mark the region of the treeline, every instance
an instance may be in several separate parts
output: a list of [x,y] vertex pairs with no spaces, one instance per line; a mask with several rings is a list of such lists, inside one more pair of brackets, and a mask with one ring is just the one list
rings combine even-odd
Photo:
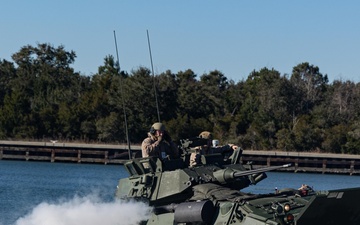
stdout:
[[75,51],[66,51],[63,45],[58,47],[46,43],[35,46],[25,46],[12,55],[12,61],[1,59],[0,66],[0,139],[43,140],[55,139],[67,141],[126,143],[126,126],[131,143],[139,143],[145,138],[150,126],[160,118],[167,128],[174,140],[196,136],[203,130],[210,130],[221,143],[229,142],[238,144],[245,149],[297,151],[313,151],[360,154],[360,85],[354,82],[337,80],[329,84],[327,75],[321,74],[318,67],[305,62],[295,66],[291,74],[282,75],[274,69],[265,68],[250,73],[247,79],[236,83],[217,70],[198,76],[191,69],[174,73],[170,71],[153,76],[147,68],[141,67],[130,72],[120,71],[119,66],[111,55],[104,57],[104,64],[98,67],[97,73],[91,76],[82,75],[71,67],[76,57]]

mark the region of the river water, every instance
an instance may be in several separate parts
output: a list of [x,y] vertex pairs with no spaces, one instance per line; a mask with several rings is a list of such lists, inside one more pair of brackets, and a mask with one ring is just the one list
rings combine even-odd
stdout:
[[[81,164],[71,163],[60,163],[0,160],[0,225],[73,225],[77,224],[98,225],[132,225],[146,217],[149,210],[146,206],[140,203],[127,203],[115,201],[114,196],[118,180],[127,176],[127,172],[122,165]],[[329,190],[353,187],[360,187],[360,176],[298,173],[268,172],[268,178],[253,186],[241,191],[256,193],[271,193],[277,188],[297,188],[304,184],[308,184],[316,190]]]

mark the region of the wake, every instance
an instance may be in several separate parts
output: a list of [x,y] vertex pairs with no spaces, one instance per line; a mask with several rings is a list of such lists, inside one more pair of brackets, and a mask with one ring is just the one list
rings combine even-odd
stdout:
[[94,225],[137,225],[141,221],[149,219],[151,208],[144,203],[131,201],[129,202],[120,201],[108,202],[104,202],[95,196],[89,196],[85,197],[75,197],[70,200],[58,203],[49,203],[45,202],[38,205],[27,215],[18,219],[14,225],[77,225],[81,224]]

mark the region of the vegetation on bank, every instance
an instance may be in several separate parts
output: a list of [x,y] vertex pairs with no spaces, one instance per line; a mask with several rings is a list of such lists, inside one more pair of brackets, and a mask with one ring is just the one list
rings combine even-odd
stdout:
[[71,67],[76,57],[75,51],[67,51],[63,46],[55,47],[46,43],[35,46],[25,46],[12,56],[12,61],[0,59],[0,139],[51,139],[92,142],[119,143],[126,143],[125,114],[131,143],[140,143],[145,137],[151,125],[158,120],[158,115],[155,95],[156,91],[161,121],[165,124],[175,141],[183,137],[197,136],[202,130],[212,131],[220,143],[236,143],[246,149],[265,150],[277,149],[287,151],[313,151],[360,154],[360,84],[349,81],[335,80],[330,84],[326,75],[321,74],[318,67],[305,62],[295,66],[291,74],[282,74],[274,69],[264,68],[250,73],[246,80],[236,82],[227,79],[225,75],[216,70],[199,76],[190,69],[174,73],[169,70],[153,77],[148,68],[141,67],[132,71],[119,71],[119,66],[111,55],[104,57],[104,64],[99,66],[97,73],[91,76],[82,75]]

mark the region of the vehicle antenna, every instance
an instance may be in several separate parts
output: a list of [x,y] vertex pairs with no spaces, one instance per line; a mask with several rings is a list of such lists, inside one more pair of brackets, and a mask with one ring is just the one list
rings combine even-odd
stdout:
[[158,118],[158,122],[161,122],[160,117],[160,115],[158,101],[156,88],[155,81],[155,77],[154,73],[152,57],[150,44],[149,33],[147,29],[147,34],[148,44],[150,56],[151,65],[153,78],[153,85],[155,96],[157,110]]
[[123,77],[121,76],[121,72],[119,60],[118,50],[116,36],[115,29],[114,31],[114,36],[115,44],[117,59],[118,69],[118,73],[120,76],[120,89],[122,102],[124,117],[125,127],[127,143],[129,159],[133,158],[132,157],[132,154],[130,144],[128,131],[127,118],[125,109],[124,98],[122,83],[123,81]]

